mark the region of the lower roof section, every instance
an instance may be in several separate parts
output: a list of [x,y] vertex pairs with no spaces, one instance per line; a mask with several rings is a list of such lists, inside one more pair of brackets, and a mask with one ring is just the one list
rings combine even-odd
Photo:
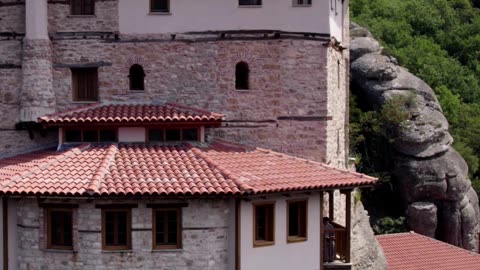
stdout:
[[352,172],[336,169],[327,165],[267,150],[229,143],[221,141],[208,144],[98,144],[84,144],[62,151],[41,151],[0,160],[0,195],[70,196],[183,196],[198,195],[203,196],[260,194],[293,191],[303,191],[319,189],[345,189],[375,184],[375,178]]
[[480,255],[440,241],[412,232],[404,233],[381,235],[376,237],[382,247],[387,259],[389,270],[429,270],[433,269],[438,270],[467,270],[480,269]]

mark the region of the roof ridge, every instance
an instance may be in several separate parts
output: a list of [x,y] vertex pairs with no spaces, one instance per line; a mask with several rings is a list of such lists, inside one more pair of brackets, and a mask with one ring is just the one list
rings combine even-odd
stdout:
[[45,115],[37,118],[37,121],[40,122],[44,121],[48,121],[49,120],[44,118],[54,117],[62,115],[67,115],[71,113],[77,112],[81,112],[92,108],[101,106],[104,105],[100,102],[94,102],[96,103],[89,104],[82,106],[77,107],[66,110]]
[[190,107],[182,105],[175,103],[168,102],[164,104],[166,105],[164,106],[168,106],[182,109],[201,113],[207,113],[216,116],[225,117],[225,115],[223,114],[210,111],[198,108]]
[[220,171],[221,174],[228,179],[231,179],[235,185],[239,188],[239,190],[249,193],[253,191],[254,189],[243,181],[233,173],[216,162],[211,159],[207,154],[203,153],[200,149],[195,147],[190,144],[186,144],[186,146],[190,148],[195,155],[199,157],[206,162],[209,166],[214,168]]
[[99,193],[99,188],[102,180],[106,173],[108,172],[109,168],[113,161],[118,151],[118,147],[117,144],[111,144],[108,148],[102,160],[97,168],[96,172],[95,172],[90,181],[86,190],[87,194],[91,195]]
[[45,169],[61,161],[74,156],[80,153],[86,149],[90,147],[90,144],[82,144],[69,150],[57,156],[50,161],[45,162],[44,164],[40,164],[36,166],[35,166],[30,170],[25,170],[25,171],[15,175],[6,183],[4,185],[0,186],[0,189],[6,187],[12,183],[19,180],[23,179],[35,173],[40,170]]

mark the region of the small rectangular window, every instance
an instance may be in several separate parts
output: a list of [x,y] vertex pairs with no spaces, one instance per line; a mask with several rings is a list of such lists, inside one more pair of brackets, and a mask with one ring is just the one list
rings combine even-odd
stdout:
[[164,141],[164,130],[162,129],[150,129],[148,135],[149,137],[149,141],[153,142],[157,142]]
[[262,4],[262,0],[239,0],[239,6],[261,6]]
[[170,11],[170,1],[168,0],[150,0],[150,12],[155,13],[169,13]]
[[312,4],[312,0],[293,0],[293,6],[311,6]]
[[255,247],[259,246],[274,245],[274,203],[259,203],[254,205],[254,245]]
[[181,134],[180,129],[168,129],[165,131],[166,135],[166,141],[181,141]]
[[98,130],[84,130],[83,133],[83,141],[86,142],[97,142],[98,140]]
[[81,142],[82,140],[82,131],[80,130],[66,130],[65,133],[65,142]]
[[47,248],[52,249],[65,249],[69,250],[73,249],[73,238],[72,213],[72,209],[47,209]]
[[70,4],[71,14],[74,15],[94,15],[94,6],[95,0],[70,0]]
[[103,249],[112,250],[121,250],[130,249],[131,245],[131,209],[113,209],[115,210],[107,209],[102,209],[102,237]]
[[115,142],[117,141],[116,136],[116,131],[114,130],[100,130],[99,132],[100,136],[99,141],[102,142]]
[[153,235],[154,243],[153,247],[156,249],[176,249],[181,248],[181,208],[175,208],[173,209],[153,209]]
[[98,68],[71,68],[72,75],[72,79],[73,97],[74,101],[98,101]]
[[185,141],[198,141],[198,130],[197,128],[194,128],[190,129],[183,129],[182,132],[182,140]]
[[287,210],[287,242],[293,242],[306,241],[307,237],[307,203],[306,199],[301,201],[289,201],[287,204],[288,209]]

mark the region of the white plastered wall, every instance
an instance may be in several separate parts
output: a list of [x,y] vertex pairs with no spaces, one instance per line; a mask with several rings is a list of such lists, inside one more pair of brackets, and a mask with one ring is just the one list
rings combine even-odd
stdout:
[[155,15],[149,14],[149,0],[119,0],[119,29],[122,34],[133,34],[174,33],[196,31],[235,30],[277,30],[299,32],[329,33],[329,5],[327,0],[312,0],[312,7],[293,7],[293,0],[263,0],[262,7],[238,7],[238,0],[170,0],[170,15]]
[[[241,256],[241,269],[250,270],[261,270],[265,269],[286,270],[296,269],[309,270],[313,270],[320,269],[320,196],[317,192],[310,195],[301,194],[289,197],[281,196],[269,197],[265,199],[255,199],[251,201],[242,201],[241,206]],[[258,202],[270,202],[275,201],[275,244],[270,246],[258,247],[253,247],[253,203]],[[287,200],[308,199],[307,236],[307,242],[287,243]]]
[[146,129],[142,127],[120,127],[118,131],[118,138],[119,142],[145,142],[146,138]]
[[343,22],[345,14],[344,15],[345,8],[344,10],[344,5],[348,5],[348,1],[344,0],[327,0],[329,3],[330,9],[329,7],[330,13],[330,31],[331,35],[335,37],[338,41],[342,42],[343,40]]

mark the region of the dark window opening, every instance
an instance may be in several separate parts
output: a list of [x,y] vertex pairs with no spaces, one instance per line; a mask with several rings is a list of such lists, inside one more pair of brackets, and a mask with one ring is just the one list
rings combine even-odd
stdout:
[[312,5],[312,0],[294,0],[294,5],[301,6],[308,6]]
[[127,249],[130,247],[131,227],[131,214],[130,210],[103,210],[103,216],[102,214],[103,222],[103,243],[104,249]]
[[115,142],[116,140],[116,131],[114,130],[100,130],[100,136],[99,141],[102,142]]
[[168,0],[150,0],[150,12],[156,12],[169,13],[170,11],[170,1]]
[[304,241],[307,236],[307,201],[294,201],[288,203],[288,240],[291,241],[302,240]]
[[86,130],[84,131],[83,132],[83,142],[97,142],[98,140],[98,131],[96,130]]
[[169,209],[155,210],[154,208],[154,231],[154,248],[181,248],[181,209]]
[[72,210],[48,210],[48,221],[47,219],[48,225],[48,236],[47,234],[48,242],[47,247],[53,249],[73,249],[72,218]]
[[254,205],[254,228],[255,232],[254,239],[255,240],[254,245],[259,246],[267,244],[272,244],[274,241],[274,206],[273,202],[268,204],[264,204]]
[[248,90],[249,88],[249,67],[247,63],[242,61],[236,64],[236,68],[235,77],[236,77],[235,84],[236,89]]
[[164,141],[163,130],[159,129],[161,130],[156,129],[152,129],[150,130],[149,131],[149,141],[154,141],[152,142],[159,141]]
[[131,90],[135,90],[139,91],[140,90],[144,90],[144,82],[145,74],[142,66],[138,65],[139,64],[135,64],[130,67],[129,73],[130,89]]
[[66,130],[65,133],[65,141],[68,142],[81,142],[82,140],[82,134],[81,130]]
[[182,140],[185,141],[198,141],[198,129],[194,128],[195,129],[183,129],[182,132]]
[[240,6],[247,5],[262,5],[262,0],[239,0],[239,4]]
[[98,68],[71,68],[72,74],[73,97],[74,101],[98,101]]
[[74,15],[94,15],[94,6],[95,0],[70,0],[71,14]]
[[168,129],[165,131],[166,135],[166,141],[181,141],[181,133],[179,129]]

